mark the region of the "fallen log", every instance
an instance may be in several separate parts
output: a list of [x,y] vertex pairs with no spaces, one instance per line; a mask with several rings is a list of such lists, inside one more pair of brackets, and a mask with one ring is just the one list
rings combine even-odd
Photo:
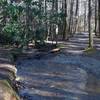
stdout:
[[51,53],[55,53],[60,51],[60,48],[55,48],[50,51]]

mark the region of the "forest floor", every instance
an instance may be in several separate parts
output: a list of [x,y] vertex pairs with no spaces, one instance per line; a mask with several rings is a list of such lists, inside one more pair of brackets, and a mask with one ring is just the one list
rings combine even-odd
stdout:
[[53,53],[47,52],[38,52],[34,50],[33,49],[34,53],[31,53],[29,57],[22,58],[24,57],[19,58],[16,62],[16,66],[18,70],[19,82],[18,82],[20,86],[19,91],[20,94],[22,99],[20,100],[100,100],[100,38],[98,38],[94,37],[94,47],[97,49],[92,51],[94,52],[84,52],[85,49],[88,45],[88,34],[86,33],[78,33],[68,41],[66,42],[60,42],[61,48],[60,52]]

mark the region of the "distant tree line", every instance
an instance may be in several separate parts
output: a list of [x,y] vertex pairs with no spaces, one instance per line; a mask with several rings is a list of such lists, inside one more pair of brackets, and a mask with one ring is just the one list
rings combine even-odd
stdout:
[[[34,39],[35,44],[39,43],[40,44],[45,44],[45,41],[48,40],[56,41],[56,44],[59,39],[62,40],[67,40],[80,30],[80,20],[82,16],[82,14],[80,14],[80,5],[82,2],[79,0],[0,0],[0,38],[0,42],[11,44],[17,43],[15,44],[20,44],[21,46],[28,45],[29,42],[33,42]],[[91,34],[91,24],[92,12],[92,8],[94,9],[94,13],[95,17],[94,22],[95,20],[95,27],[94,29],[97,36],[100,36],[100,1],[94,0],[88,0],[88,6],[87,4],[87,0],[85,2],[84,0],[82,1],[86,3],[86,5],[84,5],[84,11],[83,15],[84,19],[84,24],[83,28],[85,32],[86,21],[87,22],[88,20],[88,30],[90,34]],[[88,15],[86,9],[89,8],[88,11]],[[92,3],[96,5],[92,6]],[[90,35],[90,42],[91,40],[91,35]]]

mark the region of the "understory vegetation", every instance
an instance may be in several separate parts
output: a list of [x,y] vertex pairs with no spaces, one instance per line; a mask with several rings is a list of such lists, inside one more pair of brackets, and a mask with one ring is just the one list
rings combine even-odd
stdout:
[[35,43],[35,46],[44,45],[46,40],[54,41],[55,41],[57,45],[58,40],[61,40],[66,41],[76,33],[79,32],[88,32],[89,34],[89,46],[90,48],[93,47],[93,40],[92,33],[95,32],[95,35],[99,37],[100,35],[100,5],[99,0],[81,0],[83,1],[77,0],[0,0],[0,43],[4,44],[15,45],[18,47],[22,48],[24,46],[28,46],[29,43]]

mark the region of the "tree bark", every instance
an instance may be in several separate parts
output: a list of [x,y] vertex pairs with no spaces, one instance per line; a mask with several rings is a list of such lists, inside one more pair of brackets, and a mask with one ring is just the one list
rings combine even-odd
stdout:
[[97,35],[97,1],[95,0],[95,35]]
[[87,4],[85,0],[84,5],[84,33],[86,30],[86,4]]
[[99,21],[98,19],[99,28],[98,26],[99,30],[99,37],[100,35],[100,0],[98,0],[98,17]]
[[64,41],[67,37],[67,0],[64,0],[64,24],[63,35],[63,39]]
[[91,29],[91,0],[88,0],[88,26],[89,38],[89,48],[93,48],[93,39]]
[[75,17],[76,17],[75,20],[74,33],[74,35],[77,30],[78,18],[79,6],[79,0],[76,0],[76,6]]

